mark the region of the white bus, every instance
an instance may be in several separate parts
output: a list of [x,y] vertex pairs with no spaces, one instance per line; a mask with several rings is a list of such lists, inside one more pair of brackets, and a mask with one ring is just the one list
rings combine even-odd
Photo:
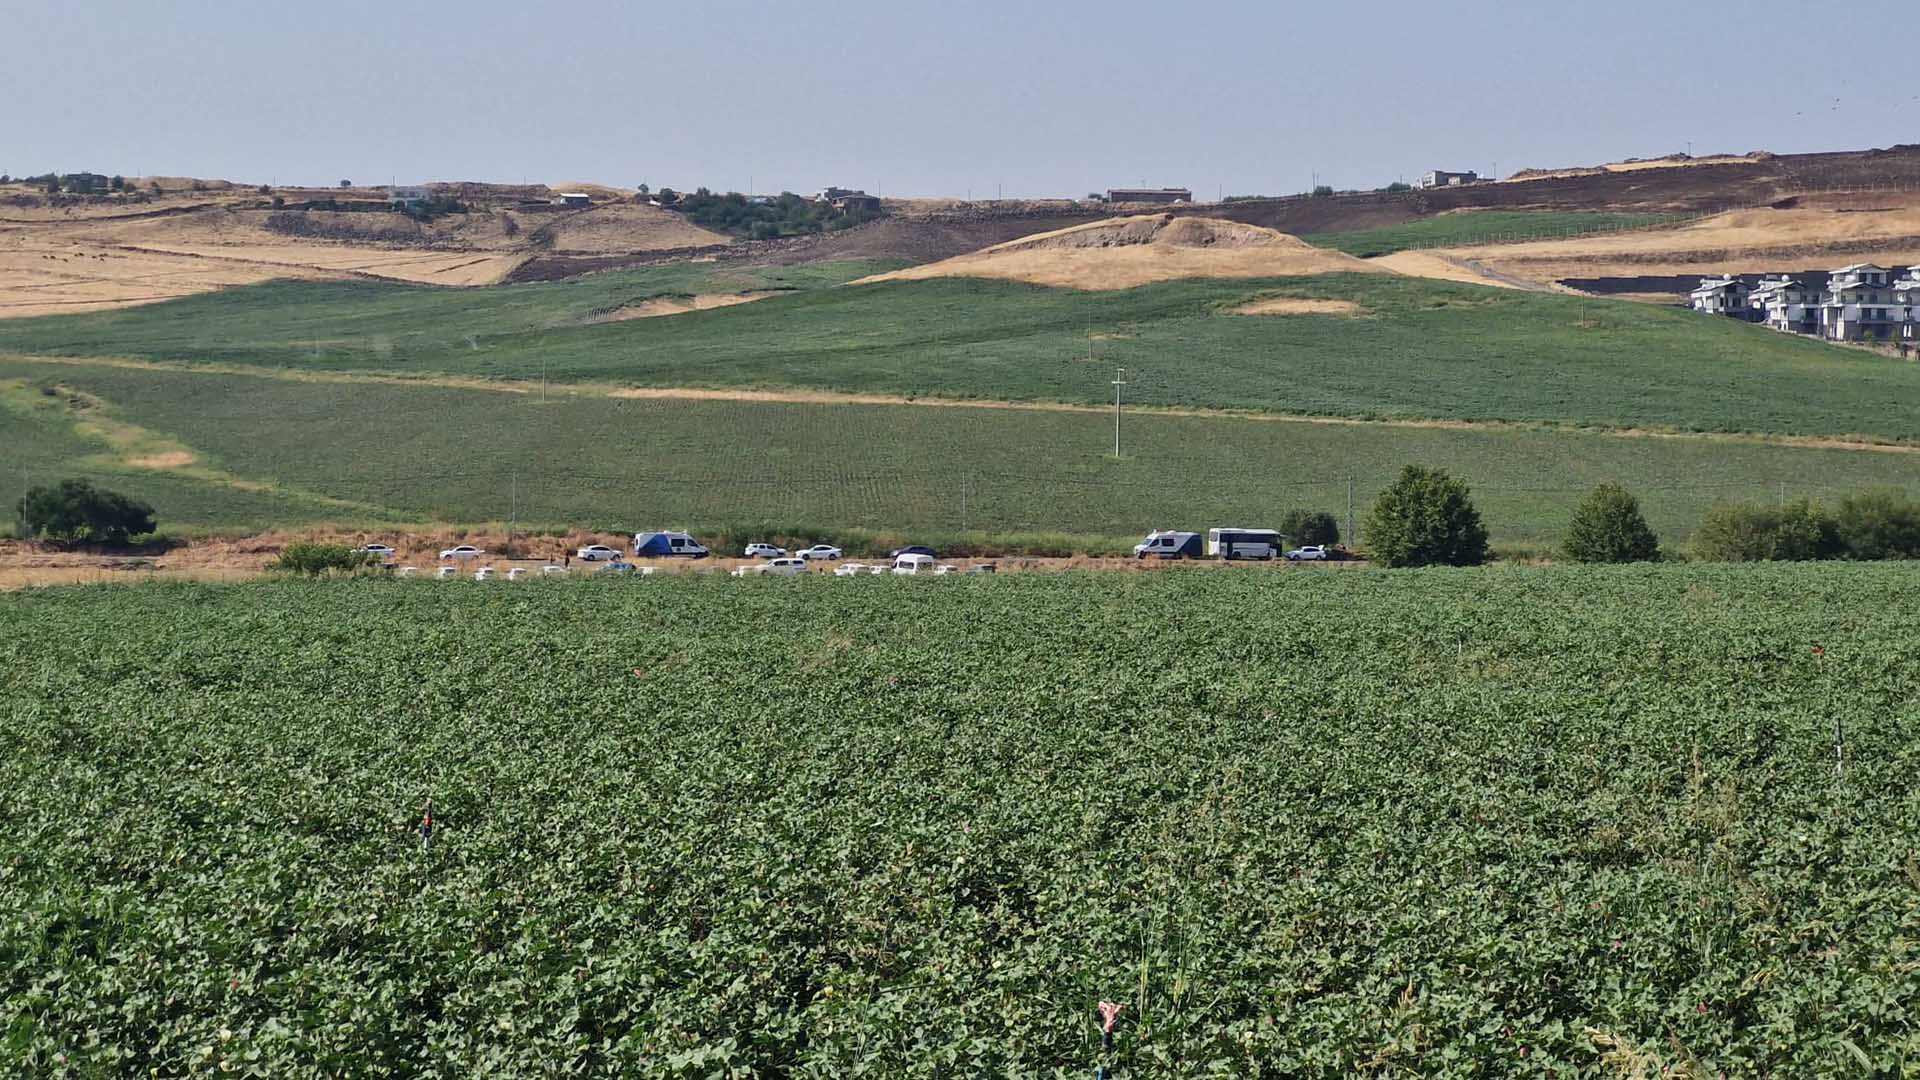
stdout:
[[1283,538],[1277,531],[1265,529],[1216,528],[1208,532],[1207,555],[1225,560],[1240,559],[1271,560],[1283,553]]

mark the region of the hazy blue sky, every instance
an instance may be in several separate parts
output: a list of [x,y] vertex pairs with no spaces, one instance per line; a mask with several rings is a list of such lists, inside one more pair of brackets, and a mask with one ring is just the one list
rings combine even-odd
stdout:
[[[1186,185],[1203,194],[1293,192],[1321,182],[1372,187],[1434,167],[1509,171],[1676,152],[1851,149],[1920,138],[1920,89],[1898,64],[1862,63],[1873,31],[1822,6],[1747,0],[1709,18],[1689,3],[1139,3],[775,3],[480,0],[449,3],[0,1],[0,171],[82,170],[312,183],[467,179],[811,190],[832,183],[900,195],[1071,195],[1115,185]],[[1824,44],[1838,16],[1848,48]]]

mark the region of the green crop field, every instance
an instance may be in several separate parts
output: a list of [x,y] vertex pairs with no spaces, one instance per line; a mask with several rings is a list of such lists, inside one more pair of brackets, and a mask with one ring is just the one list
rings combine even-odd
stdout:
[[[618,399],[588,392],[539,394],[360,381],[327,383],[261,374],[155,370],[0,360],[0,401],[46,402],[37,412],[0,410],[0,443],[24,451],[0,462],[0,505],[10,505],[27,486],[81,473],[151,500],[168,526],[233,529],[312,520],[506,522],[619,530],[680,525],[711,527],[763,524],[833,530],[1084,534],[1110,545],[1154,527],[1256,526],[1292,506],[1345,513],[1349,476],[1360,511],[1407,462],[1445,466],[1467,479],[1497,541],[1555,543],[1579,498],[1603,480],[1627,484],[1668,542],[1682,539],[1716,499],[1828,497],[1862,486],[1894,486],[1920,493],[1920,462],[1913,453],[1794,447],[1724,439],[1635,437],[1554,430],[1463,429],[1129,413],[1123,420],[1124,458],[1113,460],[1111,414],[1003,408]],[[66,426],[101,416],[172,438],[209,467],[267,486],[277,499],[184,481],[169,472],[118,466]],[[85,412],[64,411],[40,390],[83,391],[99,403]]]
[[1008,575],[995,579],[498,583],[361,581],[30,589],[0,610],[0,1072],[24,1076],[1092,1076],[1100,1058],[1095,1003],[1123,1002],[1113,1076],[1909,1076],[1920,1061],[1920,613],[1913,565],[1566,570]]
[[[1111,398],[1114,367],[1126,367],[1132,399],[1152,406],[1225,407],[1334,416],[1559,422],[1620,427],[1920,438],[1920,367],[1685,311],[1389,276],[1347,275],[1268,281],[1180,281],[1115,292],[1085,292],[962,279],[832,288],[823,285],[868,267],[831,263],[829,268],[765,271],[678,267],[590,276],[579,281],[466,291],[377,284],[280,283],[232,290],[117,312],[0,322],[0,350],[63,355],[116,355],[310,370],[433,373],[500,379],[608,382],[644,386],[784,387],[949,397],[1100,403]],[[648,295],[701,290],[687,275],[790,274],[794,292],[753,303],[678,316],[592,324],[593,313]],[[1366,316],[1249,317],[1229,313],[1248,299],[1270,295],[1347,299],[1365,308]]]
[[1578,211],[1520,211],[1480,210],[1438,215],[1401,225],[1343,232],[1303,235],[1302,239],[1317,246],[1340,250],[1361,257],[1373,257],[1413,248],[1540,240],[1587,235],[1600,232],[1643,228],[1681,219],[1668,215]]

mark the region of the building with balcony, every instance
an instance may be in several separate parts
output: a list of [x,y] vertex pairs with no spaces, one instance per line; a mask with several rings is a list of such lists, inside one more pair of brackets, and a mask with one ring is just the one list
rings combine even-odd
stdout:
[[1819,336],[1836,341],[1889,340],[1895,338],[1905,313],[1895,305],[1895,293],[1892,286],[1892,270],[1868,263],[1850,265],[1832,272],[1819,312]]
[[1738,278],[1729,276],[1720,278],[1703,278],[1699,286],[1690,293],[1691,307],[1699,312],[1745,319],[1750,318],[1749,287]]
[[1812,335],[1819,329],[1819,306],[1824,298],[1823,290],[1810,287],[1797,279],[1782,277],[1764,278],[1749,294],[1748,302],[1754,319],[1775,330]]

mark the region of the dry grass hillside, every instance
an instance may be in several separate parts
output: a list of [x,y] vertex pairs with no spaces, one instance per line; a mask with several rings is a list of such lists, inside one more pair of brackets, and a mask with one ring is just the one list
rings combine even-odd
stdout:
[[1734,211],[1707,217],[1683,226],[1539,242],[1458,247],[1424,252],[1404,252],[1378,260],[1404,273],[1510,285],[1518,282],[1547,287],[1568,279],[1631,278],[1823,269],[1866,260],[1901,267],[1920,263],[1920,191],[1795,196],[1770,207]]
[[620,256],[727,244],[729,238],[689,224],[678,214],[629,201],[614,189],[590,188],[598,201],[591,209],[556,208],[544,203],[546,189],[490,189],[478,184],[450,188],[470,209],[421,221],[386,209],[384,191],[353,189],[275,189],[271,195],[219,181],[167,180],[156,193],[142,177],[128,196],[48,198],[23,186],[0,187],[0,318],[94,310],[145,303],[276,278],[333,279],[363,277],[452,286],[497,284],[530,258],[549,252]]
[[1300,276],[1347,271],[1385,273],[1383,268],[1338,252],[1313,247],[1291,236],[1261,227],[1209,218],[1151,214],[1081,224],[998,244],[976,252],[867,279],[862,282],[960,277],[1003,279],[1055,287],[1091,290],[1127,289],[1159,281],[1188,278],[1250,278]]

